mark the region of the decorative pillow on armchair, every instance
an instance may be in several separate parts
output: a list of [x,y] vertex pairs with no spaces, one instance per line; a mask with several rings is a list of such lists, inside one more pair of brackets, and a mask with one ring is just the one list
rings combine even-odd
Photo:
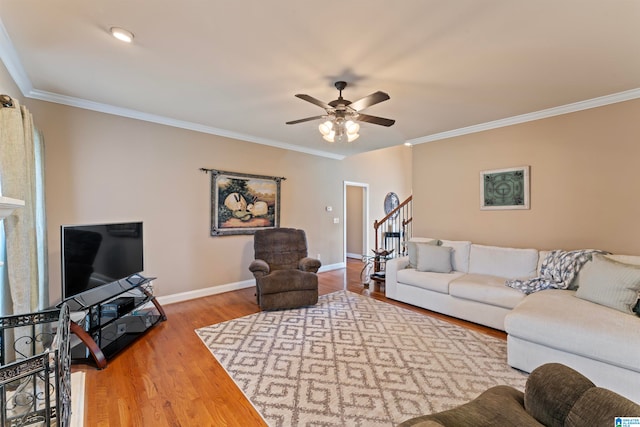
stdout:
[[612,260],[601,255],[594,255],[592,261],[587,263],[582,267],[579,287],[576,293],[576,297],[613,308],[626,313],[633,314],[634,307],[637,303],[640,290],[640,266],[627,264]]

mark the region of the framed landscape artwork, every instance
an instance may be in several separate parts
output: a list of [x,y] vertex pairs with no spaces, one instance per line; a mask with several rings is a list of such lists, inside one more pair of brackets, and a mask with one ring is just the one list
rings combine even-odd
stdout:
[[280,183],[283,178],[213,170],[209,170],[211,174],[211,236],[247,234],[253,234],[256,230],[266,228],[276,228],[280,226]]
[[530,209],[529,166],[522,166],[512,168],[480,171],[480,184],[481,210]]

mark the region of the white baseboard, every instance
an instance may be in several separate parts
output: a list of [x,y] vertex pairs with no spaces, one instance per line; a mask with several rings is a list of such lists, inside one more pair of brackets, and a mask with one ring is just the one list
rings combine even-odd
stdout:
[[[255,286],[255,282],[254,278],[249,280],[242,281],[226,284],[218,285],[206,288],[169,295],[157,297],[158,302],[162,305],[166,305],[218,294],[247,288]],[[345,262],[323,266],[319,269],[319,273],[345,268]]]
[[361,260],[363,256],[362,254],[354,253],[347,253],[346,256],[348,258],[352,258]]
[[85,415],[85,372],[81,371],[71,373],[71,394],[72,398],[71,403],[71,414],[69,422],[70,427],[81,427],[85,425],[84,421]]
[[329,265],[322,265],[318,271],[320,273],[339,269],[347,267],[345,266],[347,265],[343,262],[339,262],[341,263],[337,263]]
[[255,286],[255,280],[253,279],[232,283],[219,285],[175,294],[157,297],[158,302],[163,305],[165,305],[218,294],[227,292],[251,287]]

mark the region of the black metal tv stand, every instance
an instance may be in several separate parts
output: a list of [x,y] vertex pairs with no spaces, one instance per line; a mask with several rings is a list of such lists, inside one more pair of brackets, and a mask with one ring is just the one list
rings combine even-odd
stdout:
[[107,360],[113,357],[156,324],[167,319],[163,308],[153,295],[152,282],[156,277],[146,277],[136,274],[124,279],[106,284],[79,294],[65,300],[72,313],[72,318],[77,318],[79,312],[81,317],[70,323],[70,331],[80,339],[76,346],[72,346],[71,355],[73,361],[90,361],[90,355],[98,368],[103,370],[107,365]]

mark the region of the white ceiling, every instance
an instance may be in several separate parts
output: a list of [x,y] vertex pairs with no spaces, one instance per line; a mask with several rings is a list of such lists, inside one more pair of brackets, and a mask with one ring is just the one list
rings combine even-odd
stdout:
[[[640,0],[328,0],[320,1],[268,0],[0,0],[0,57],[26,96],[337,158],[356,153],[409,142],[420,143],[455,135],[640,97]],[[363,112],[397,120],[391,128],[362,123],[359,140],[349,144],[327,144],[317,130],[318,121],[286,126],[284,122],[324,113],[322,109],[293,96],[300,92],[328,102],[339,95],[333,85],[339,79],[349,83],[342,96],[353,101],[381,89],[392,98]],[[135,34],[134,44],[126,45],[108,35],[111,26],[122,26]]]

